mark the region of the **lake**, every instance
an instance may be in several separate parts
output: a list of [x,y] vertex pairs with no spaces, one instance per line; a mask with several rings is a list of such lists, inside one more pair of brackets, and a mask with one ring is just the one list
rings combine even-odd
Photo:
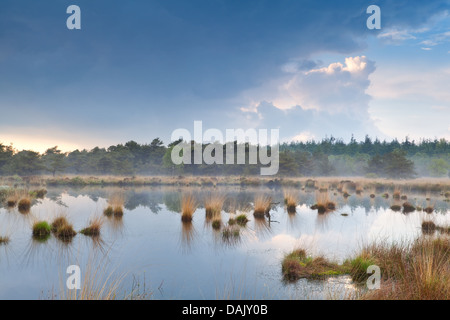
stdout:
[[[363,245],[377,241],[410,241],[422,236],[421,221],[430,220],[440,225],[450,225],[449,205],[439,193],[408,193],[408,202],[421,206],[434,205],[435,210],[431,215],[419,210],[409,213],[395,212],[389,208],[396,201],[391,198],[385,199],[378,193],[373,199],[366,193],[345,198],[339,193],[329,191],[329,197],[337,203],[335,211],[319,214],[309,207],[315,203],[317,190],[295,190],[298,200],[295,213],[290,215],[285,208],[283,190],[275,188],[227,187],[208,188],[194,187],[142,187],[136,188],[102,187],[68,188],[48,188],[44,198],[34,200],[29,214],[22,214],[15,208],[0,207],[0,235],[9,235],[9,243],[0,245],[0,299],[49,299],[62,297],[67,277],[66,269],[70,265],[80,265],[82,280],[95,278],[99,282],[121,278],[119,293],[147,292],[149,298],[158,299],[341,299],[357,291],[349,276],[330,277],[326,280],[302,280],[292,283],[284,282],[280,264],[285,255],[300,245],[313,254],[322,254],[331,259],[341,262],[354,256]],[[100,238],[91,238],[79,233],[69,242],[63,242],[53,236],[42,242],[32,239],[32,221],[43,220],[50,222],[59,214],[65,214],[77,231],[83,229],[94,216],[102,216],[104,220]],[[245,212],[250,220],[245,227],[239,227],[239,237],[224,238],[221,230],[215,230],[206,217],[202,199],[210,193],[218,193],[227,197],[221,214],[222,230],[230,218]],[[181,223],[180,196],[190,192],[197,200],[199,205],[190,224]],[[269,218],[255,219],[252,213],[253,199],[260,194],[268,195],[273,199]],[[105,217],[103,212],[111,195],[121,193],[125,201],[123,218]]]

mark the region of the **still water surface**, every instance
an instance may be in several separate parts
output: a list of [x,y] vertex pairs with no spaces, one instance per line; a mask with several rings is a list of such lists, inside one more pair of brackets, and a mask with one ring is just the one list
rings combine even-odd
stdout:
[[[45,299],[61,297],[67,276],[66,269],[68,265],[79,265],[84,278],[86,270],[98,269],[96,276],[101,282],[109,275],[123,278],[119,292],[130,292],[138,282],[140,291],[146,290],[155,299],[316,299],[339,298],[352,293],[355,288],[348,276],[334,277],[324,281],[301,280],[295,283],[284,283],[281,271],[281,261],[284,255],[300,245],[307,248],[314,254],[322,254],[331,259],[341,262],[354,255],[362,245],[378,241],[410,241],[422,235],[421,224],[423,220],[431,220],[438,224],[450,225],[449,205],[439,194],[433,195],[431,201],[424,200],[431,195],[408,194],[408,202],[423,206],[431,202],[437,210],[432,214],[417,211],[407,214],[388,209],[395,202],[377,195],[373,200],[367,196],[352,195],[347,199],[330,192],[330,198],[337,202],[337,211],[321,215],[309,208],[315,201],[316,191],[296,191],[300,200],[295,214],[288,214],[283,204],[283,190],[227,188],[213,190],[227,196],[222,216],[223,224],[238,213],[247,213],[250,222],[241,231],[239,239],[224,241],[221,232],[214,230],[205,218],[205,210],[202,206],[202,198],[212,191],[205,188],[117,188],[49,189],[45,198],[34,202],[30,213],[26,215],[0,207],[0,235],[10,235],[10,243],[0,246],[0,299]],[[69,244],[52,237],[43,244],[31,238],[31,224],[35,219],[51,221],[57,214],[64,213],[77,231],[85,227],[92,216],[102,216],[109,197],[119,192],[125,195],[125,211],[122,219],[105,218],[100,241],[78,234]],[[192,192],[200,203],[190,227],[182,223],[180,217],[180,199],[183,192]],[[251,207],[256,194],[270,194],[274,203],[270,218],[260,221],[253,219]]]

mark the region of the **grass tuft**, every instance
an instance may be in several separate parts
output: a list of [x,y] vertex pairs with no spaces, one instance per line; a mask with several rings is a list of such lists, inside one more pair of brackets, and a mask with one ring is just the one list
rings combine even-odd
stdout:
[[100,234],[101,228],[103,224],[103,219],[102,221],[101,217],[97,217],[95,218],[94,218],[90,221],[88,226],[80,231],[80,233],[87,236],[96,237],[100,236]]
[[290,282],[303,278],[310,279],[323,279],[331,276],[345,273],[345,268],[335,263],[329,261],[322,256],[316,257],[308,256],[304,249],[299,248],[288,254],[284,258],[282,262],[282,272],[284,280]]
[[181,220],[184,222],[191,222],[193,218],[194,213],[197,208],[197,203],[193,195],[191,194],[185,194],[182,196],[181,203],[181,207],[182,213]]
[[30,212],[31,205],[31,201],[30,197],[26,196],[28,197],[21,198],[18,203],[18,211],[23,214],[26,214]]
[[51,233],[51,226],[45,221],[35,221],[32,227],[32,235],[34,239],[39,240],[46,240],[50,237]]
[[241,226],[246,226],[246,225],[248,222],[249,221],[246,214],[241,214],[236,217],[236,223]]
[[254,212],[253,214],[255,218],[264,218],[269,212],[271,208],[271,204],[272,200],[271,197],[263,195],[257,195],[254,200]]

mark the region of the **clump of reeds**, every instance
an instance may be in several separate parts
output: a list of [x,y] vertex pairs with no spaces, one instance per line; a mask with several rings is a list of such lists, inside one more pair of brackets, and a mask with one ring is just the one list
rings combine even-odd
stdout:
[[314,257],[308,255],[304,249],[297,249],[285,256],[282,262],[282,270],[283,278],[287,281],[295,281],[301,278],[314,279],[320,279],[341,274],[345,272],[345,268],[340,266],[337,264],[329,261],[322,256]]
[[217,217],[213,218],[212,223],[212,225],[211,223],[213,229],[218,230],[220,229],[222,225],[222,221],[220,217],[216,216]]
[[433,213],[434,209],[435,208],[431,206],[427,206],[427,207],[423,209],[423,211],[429,214]]
[[45,189],[35,189],[37,190],[30,191],[29,194],[31,197],[40,198],[38,199],[43,199],[47,193],[47,190]]
[[51,227],[48,223],[47,221],[37,221],[33,223],[32,230],[32,235],[34,239],[41,240],[45,240],[49,238],[51,233]]
[[393,194],[393,198],[397,200],[399,200],[401,196],[401,190],[397,188],[395,188]]
[[403,212],[406,213],[410,213],[416,210],[416,209],[413,205],[408,202],[404,202],[402,206],[403,208]]
[[6,199],[6,204],[8,208],[14,208],[16,206],[19,199],[18,199],[17,195],[13,194],[11,195],[9,195]]
[[310,209],[317,210],[319,214],[322,214],[328,211],[333,211],[336,209],[336,205],[334,202],[329,199],[328,193],[316,193],[316,204],[310,207],[312,208]]
[[64,241],[69,241],[77,234],[73,227],[73,225],[69,223],[65,216],[60,215],[54,219],[51,225],[51,230],[57,238],[58,238]]
[[30,212],[31,205],[31,201],[30,197],[27,196],[22,198],[18,201],[18,211],[23,214],[26,214]]
[[290,190],[284,192],[284,201],[286,206],[287,212],[291,214],[296,212],[297,198],[294,192]]
[[10,237],[8,236],[0,236],[0,245],[7,245],[10,241]]
[[102,221],[101,217],[96,217],[92,219],[91,219],[87,227],[78,232],[80,232],[82,234],[88,236],[96,237],[100,236],[100,232],[103,224],[103,219]]
[[401,211],[401,207],[402,208],[400,205],[396,204],[392,205],[390,208],[391,210],[396,212]]
[[210,194],[205,198],[204,203],[206,217],[209,219],[221,214],[223,206],[225,201],[225,197],[224,195],[216,194]]
[[357,183],[356,186],[356,187],[355,191],[357,195],[361,195],[363,192],[363,186],[361,184]]
[[249,221],[246,214],[241,214],[237,216],[236,217],[236,223],[241,226],[245,226],[248,222]]
[[184,222],[191,222],[193,218],[194,213],[197,208],[197,203],[193,195],[191,194],[185,194],[182,196],[181,203],[181,207],[182,213],[181,220]]
[[382,197],[386,199],[390,198],[389,197],[389,194],[387,193],[383,193]]
[[104,210],[103,212],[105,216],[109,217],[113,216],[119,218],[123,216],[124,212],[124,206],[125,200],[123,194],[119,193],[116,193],[112,195],[108,201],[108,205]]
[[222,230],[222,239],[225,243],[230,244],[232,244],[238,242],[240,238],[240,229],[239,227],[227,225]]
[[395,244],[388,246],[373,245],[369,250],[369,254],[375,265],[379,266],[381,270],[382,280],[380,289],[368,291],[361,296],[361,299],[398,300],[448,300],[450,297],[450,275],[448,271],[450,267],[450,239],[444,235],[437,238],[419,238],[414,243],[401,245]]
[[352,280],[356,282],[362,282],[366,280],[367,280],[368,276],[369,276],[367,272],[368,267],[375,264],[375,263],[374,259],[370,256],[370,254],[366,252],[363,252],[349,262],[350,268],[350,273],[352,277]]
[[435,223],[432,221],[423,221],[421,227],[423,233],[426,234],[432,234],[436,231],[437,227]]
[[271,208],[271,204],[272,200],[271,197],[263,195],[259,195],[255,197],[254,202],[254,213],[253,213],[255,218],[264,218],[269,212]]

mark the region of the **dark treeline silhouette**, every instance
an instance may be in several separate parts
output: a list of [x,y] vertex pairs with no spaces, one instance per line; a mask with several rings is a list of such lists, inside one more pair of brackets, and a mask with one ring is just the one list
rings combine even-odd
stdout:
[[[365,140],[358,142],[352,137],[349,143],[332,137],[317,141],[285,143],[280,145],[278,176],[356,176],[406,178],[421,176],[447,177],[450,173],[450,144],[446,139],[412,141],[407,138],[401,142],[397,140],[387,141],[373,140],[367,136]],[[10,146],[0,143],[0,174],[26,176],[44,174],[58,175],[63,174],[90,175],[167,175],[182,174],[205,175],[259,175],[262,164],[249,164],[249,152],[252,146],[248,144],[243,144],[246,154],[246,164],[187,164],[173,165],[171,158],[172,148],[181,141],[175,141],[167,146],[157,137],[149,144],[140,144],[134,141],[103,148],[96,147],[91,150],[79,150],[63,153],[56,147],[51,148],[42,154],[29,150],[19,151]],[[223,150],[223,163],[225,163],[226,145],[219,145]],[[191,152],[193,155],[194,145],[191,141]],[[204,150],[209,144],[204,144],[200,147]],[[239,145],[235,141],[234,146],[236,151]]]

